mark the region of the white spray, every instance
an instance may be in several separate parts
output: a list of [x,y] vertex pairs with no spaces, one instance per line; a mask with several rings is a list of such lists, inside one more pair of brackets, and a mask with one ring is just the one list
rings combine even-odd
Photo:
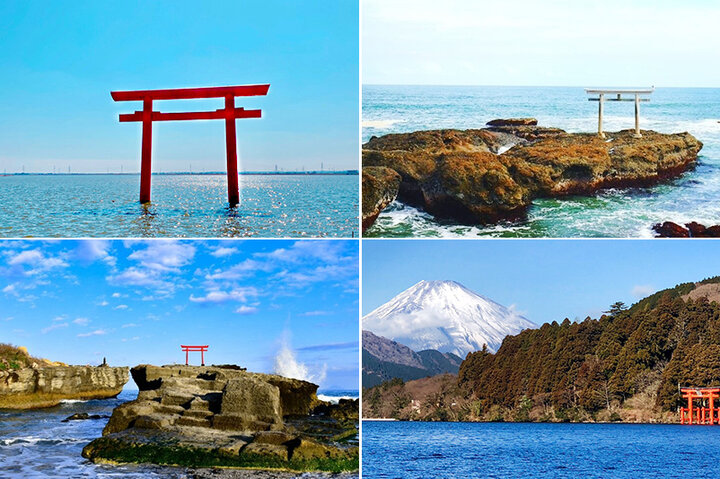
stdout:
[[318,370],[313,371],[305,364],[297,360],[295,351],[291,347],[289,339],[290,335],[288,330],[285,330],[281,338],[281,346],[275,358],[275,373],[281,376],[308,381],[316,384],[320,384],[326,379],[327,365],[323,364]]

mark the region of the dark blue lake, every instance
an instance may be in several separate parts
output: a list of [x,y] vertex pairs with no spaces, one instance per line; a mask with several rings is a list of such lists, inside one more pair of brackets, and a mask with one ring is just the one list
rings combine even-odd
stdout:
[[244,175],[240,176],[241,202],[236,208],[228,208],[226,179],[224,175],[189,175],[154,175],[152,181],[152,201],[146,208],[138,203],[139,175],[32,175],[0,176],[0,237],[257,237],[351,237],[358,235],[359,181],[358,175]]
[[720,428],[707,426],[613,424],[469,423],[372,422],[365,420],[362,425],[363,444],[362,463],[363,478],[513,478],[517,477],[540,478],[623,478],[716,477],[720,468]]

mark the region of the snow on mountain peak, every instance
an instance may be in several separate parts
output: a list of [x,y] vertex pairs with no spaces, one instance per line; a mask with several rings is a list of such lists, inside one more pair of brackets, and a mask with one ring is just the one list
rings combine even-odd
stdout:
[[533,328],[537,326],[513,311],[487,298],[477,294],[455,281],[427,281],[423,280],[404,291],[370,313],[363,318],[363,328],[406,345],[416,351],[434,349],[444,352],[451,352],[464,358],[468,352],[480,350],[484,343],[493,353],[499,348],[505,336],[519,333],[524,329]]

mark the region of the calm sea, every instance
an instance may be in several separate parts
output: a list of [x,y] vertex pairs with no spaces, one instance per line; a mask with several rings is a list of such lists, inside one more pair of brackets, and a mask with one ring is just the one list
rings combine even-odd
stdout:
[[388,478],[404,479],[427,478],[584,478],[704,478],[717,476],[720,453],[716,445],[720,438],[720,428],[707,426],[599,424],[479,423],[364,422],[362,472],[365,479]]
[[225,175],[157,175],[153,177],[152,202],[147,208],[138,203],[139,175],[24,175],[20,176],[0,176],[0,237],[289,237],[357,237],[359,200],[357,175],[244,175],[240,177],[241,203],[237,208],[228,208]]
[[[136,399],[137,390],[124,390],[117,398],[105,400],[67,401],[54,408],[26,411],[0,410],[0,479],[13,478],[114,478],[133,479],[147,478],[188,479],[194,477],[187,469],[144,465],[129,465],[117,466],[93,464],[81,457],[82,448],[100,435],[108,419],[70,421],[65,423],[61,421],[74,413],[87,413],[91,415],[110,415],[113,409],[122,403]],[[330,390],[318,392],[324,400],[335,400],[341,397],[358,397],[358,391],[343,391]],[[259,479],[268,479],[276,476],[280,479],[287,479],[296,475],[288,473],[276,474],[259,474]],[[307,473],[300,475],[303,479],[328,479],[328,474]],[[358,475],[352,474],[342,474],[339,479],[349,479]],[[239,472],[238,477],[253,477],[252,474]]]
[[[571,197],[559,200],[536,200],[530,209],[527,221],[507,223],[485,227],[471,227],[437,221],[425,212],[396,202],[379,219],[366,235],[379,237],[412,236],[437,237],[477,236],[518,237],[650,237],[653,223],[668,221],[683,223],[695,221],[706,224],[720,224],[720,95],[720,89],[700,88],[659,88],[651,95],[651,102],[641,104],[641,128],[667,133],[688,131],[704,142],[697,168],[678,179],[652,188],[608,190],[592,197]],[[363,142],[374,135],[444,128],[480,128],[490,119],[531,116],[538,119],[540,125],[558,127],[570,132],[591,132],[597,130],[597,103],[588,101],[583,88],[572,87],[363,86]],[[606,103],[604,127],[610,131],[633,127],[633,104],[629,102]]]

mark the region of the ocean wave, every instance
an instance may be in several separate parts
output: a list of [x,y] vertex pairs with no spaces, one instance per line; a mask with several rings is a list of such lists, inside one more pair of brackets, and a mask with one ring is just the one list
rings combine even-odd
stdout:
[[402,122],[403,124],[404,120],[396,119],[387,119],[383,120],[362,120],[362,127],[365,128],[383,129],[390,128],[395,125]]
[[317,397],[322,401],[324,401],[329,402],[333,404],[337,404],[341,399],[358,399],[358,396],[333,396],[322,394],[318,394]]
[[66,404],[85,403],[89,401],[89,400],[69,399],[62,399],[64,400],[60,400],[60,404]]
[[67,444],[71,444],[87,442],[86,439],[80,438],[69,438],[63,437],[55,438],[51,438],[32,436],[26,436],[22,437],[10,438],[4,439],[0,439],[0,445],[4,446],[23,445],[21,446],[30,445],[46,445]]

